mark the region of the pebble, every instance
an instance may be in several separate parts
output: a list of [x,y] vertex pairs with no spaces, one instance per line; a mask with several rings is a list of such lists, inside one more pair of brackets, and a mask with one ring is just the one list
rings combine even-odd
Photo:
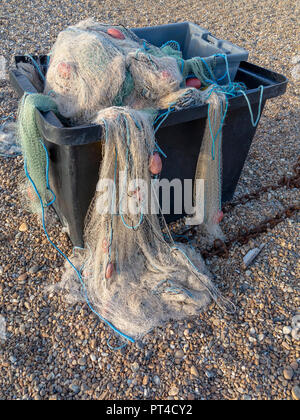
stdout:
[[87,362],[85,357],[83,357],[78,360],[78,364],[81,366],[85,366]]
[[135,362],[131,365],[131,369],[133,372],[137,372],[139,369],[139,364],[136,362]]
[[36,274],[39,270],[40,272],[41,267],[37,265],[32,266],[29,270],[30,275],[31,274]]
[[71,384],[70,387],[71,390],[76,394],[78,394],[80,391],[80,387],[75,384]]
[[[142,339],[144,346],[129,345],[121,351],[112,352],[108,350],[109,329],[93,315],[84,303],[68,304],[62,291],[54,291],[50,301],[45,290],[50,285],[59,283],[63,269],[62,260],[45,239],[36,217],[23,209],[17,191],[23,168],[22,158],[4,159],[0,157],[1,226],[0,311],[6,322],[0,322],[0,386],[2,399],[74,399],[122,399],[126,400],[157,399],[246,399],[261,400],[299,398],[298,368],[294,365],[299,357],[298,344],[291,334],[283,335],[283,327],[290,324],[297,305],[298,216],[292,216],[245,245],[233,244],[227,260],[216,256],[206,260],[214,277],[214,282],[236,306],[236,314],[224,315],[214,303],[195,317],[166,324],[153,330]],[[93,16],[106,22],[118,22],[121,15],[123,24],[129,27],[162,24],[171,21],[193,20],[219,36],[244,47],[250,52],[250,60],[265,68],[289,76],[296,65],[291,63],[291,57],[296,55],[298,44],[293,32],[297,20],[283,1],[243,2],[237,15],[235,2],[206,2],[205,14],[196,0],[190,0],[188,8],[183,9],[179,0],[152,2],[141,1],[137,12],[133,2],[105,2],[102,8],[97,1],[77,2],[69,0],[21,1],[11,0],[1,3],[1,54],[13,66],[13,56],[19,53],[49,51],[58,33],[70,23]],[[276,183],[283,175],[293,176],[292,166],[296,163],[295,145],[299,137],[295,120],[299,106],[299,85],[290,82],[286,93],[267,102],[235,193],[235,197],[254,191],[262,185]],[[281,187],[226,212],[220,227],[228,237],[236,235],[242,226],[250,227],[295,203],[298,190]],[[7,81],[3,80],[0,87],[1,117],[17,112],[18,99]],[[58,223],[49,224],[50,235],[67,255],[72,255],[72,245]],[[242,257],[260,243],[268,244],[254,265],[244,273]],[[257,347],[248,341],[249,328],[255,328],[258,341],[260,332],[266,335]],[[286,380],[283,373],[284,366],[291,366],[295,373],[291,381]],[[190,370],[193,365],[199,369],[197,381],[191,375]],[[28,275],[23,284],[17,280],[25,268]],[[22,222],[27,224],[27,232],[22,233],[18,229]],[[176,395],[168,395],[172,384],[177,388]],[[140,368],[134,373],[130,367],[135,361]],[[29,270],[34,265],[42,267],[35,274]],[[77,360],[86,357],[86,366],[80,366]],[[185,349],[182,355],[175,357],[175,349]],[[147,387],[142,385],[144,376],[149,376]],[[263,16],[268,16],[268,26],[263,23]],[[55,384],[46,381],[55,375]],[[38,22],[33,15],[37,9],[39,17]],[[212,319],[219,320],[218,327],[214,326]],[[288,353],[282,345],[282,340],[287,344]],[[95,364],[91,353],[99,358]],[[239,395],[237,387],[246,391]],[[58,13],[48,13],[54,7]],[[189,334],[182,334],[188,328]],[[208,380],[214,374],[216,379]]]
[[174,355],[175,359],[182,359],[184,356],[184,352],[181,350],[177,350]]
[[254,335],[256,334],[256,330],[254,328],[250,328],[249,333],[249,334]]
[[296,327],[295,329],[294,327],[291,334],[293,339],[297,341],[300,340],[300,327]]
[[17,280],[19,281],[17,282],[24,282],[27,278],[28,277],[27,273],[23,273],[25,274],[20,275]]
[[206,370],[205,372],[205,376],[206,375],[208,379],[211,379],[215,377],[215,373],[214,372],[210,370]]
[[291,334],[292,330],[292,328],[288,326],[284,326],[286,327],[283,327],[283,334],[286,335],[287,335]]
[[297,361],[293,361],[290,365],[291,368],[295,371],[299,370],[298,369],[298,365]]

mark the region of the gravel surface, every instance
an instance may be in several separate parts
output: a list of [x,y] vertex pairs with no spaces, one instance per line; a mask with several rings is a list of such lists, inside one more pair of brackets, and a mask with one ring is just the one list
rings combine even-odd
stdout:
[[[228,260],[215,257],[207,261],[223,294],[235,303],[237,310],[234,315],[227,315],[214,305],[198,317],[182,322],[171,323],[148,334],[142,341],[118,351],[110,351],[107,343],[110,333],[83,304],[68,306],[62,296],[45,294],[45,287],[60,279],[63,261],[47,242],[36,219],[21,207],[17,187],[23,163],[20,157],[14,159],[0,158],[0,343],[0,399],[254,399],[300,399],[299,374],[300,370],[299,335],[296,325],[300,313],[298,244],[299,218],[297,214],[244,246],[237,244],[231,248]],[[284,174],[291,175],[293,166],[299,154],[299,71],[297,65],[300,55],[296,24],[299,19],[299,2],[289,0],[241,1],[166,1],[130,0],[116,1],[44,0],[2,0],[0,12],[0,55],[11,65],[13,55],[27,53],[47,53],[59,31],[68,25],[91,15],[99,20],[131,26],[141,26],[189,20],[209,29],[217,37],[227,39],[248,49],[251,61],[285,75],[291,79],[285,96],[268,101],[237,189],[236,196],[277,180]],[[222,227],[227,234],[236,232],[240,226],[255,224],[299,200],[299,190],[288,190],[284,187],[279,190],[265,193],[257,200],[236,207],[226,214]],[[1,57],[0,78],[0,118],[16,112],[18,99],[4,78],[3,61]],[[51,237],[66,253],[71,253],[71,246],[65,234],[55,224],[50,230]],[[264,243],[265,247],[255,261],[247,270],[243,271],[243,256],[251,249]]]

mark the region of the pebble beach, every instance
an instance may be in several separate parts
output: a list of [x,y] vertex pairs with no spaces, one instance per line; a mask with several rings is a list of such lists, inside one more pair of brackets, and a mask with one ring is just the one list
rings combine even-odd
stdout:
[[[117,346],[118,342],[107,327],[95,317],[85,303],[68,304],[61,293],[47,293],[47,288],[61,279],[64,262],[47,240],[36,217],[23,208],[18,189],[23,173],[23,158],[0,158],[0,400],[164,400],[300,400],[300,321],[299,212],[243,245],[236,243],[231,247],[228,258],[210,257],[206,262],[222,294],[235,304],[235,314],[226,314],[214,303],[200,315],[178,322],[171,322],[150,332],[142,340],[118,350],[111,350],[110,345]],[[178,22],[191,21],[207,29],[218,38],[228,40],[248,50],[250,62],[284,75],[290,80],[285,95],[267,101],[235,194],[235,199],[258,188],[278,181],[284,175],[291,176],[300,152],[300,53],[297,27],[300,17],[300,5],[296,0],[234,1],[124,0],[119,1],[47,0],[2,0],[0,8],[0,118],[17,114],[18,98],[9,83],[8,72],[14,65],[14,55],[47,54],[61,29],[89,17],[108,23],[139,27]],[[232,236],[243,226],[253,226],[300,201],[299,189],[283,187],[264,192],[256,199],[238,205],[225,214],[221,226],[226,236]],[[72,255],[72,244],[57,221],[49,226],[50,238],[68,255]],[[263,245],[263,250],[246,270],[242,259],[248,251]]]

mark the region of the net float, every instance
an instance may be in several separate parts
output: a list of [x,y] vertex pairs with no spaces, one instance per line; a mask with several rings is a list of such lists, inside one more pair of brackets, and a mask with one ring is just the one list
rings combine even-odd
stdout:
[[162,170],[162,161],[160,156],[158,152],[154,152],[153,155],[150,156],[149,163],[149,169],[152,174],[155,175],[159,174]]
[[59,63],[57,68],[59,76],[65,79],[69,79],[71,75],[71,65],[68,63],[62,62],[60,63]]
[[107,34],[113,37],[114,38],[122,40],[126,38],[125,37],[123,33],[119,30],[115,28],[110,28],[107,30]]
[[108,263],[106,269],[105,274],[105,278],[107,279],[111,278],[114,270],[113,265],[112,263]]
[[188,87],[192,87],[198,89],[201,87],[201,81],[197,78],[190,78],[186,80],[186,86]]

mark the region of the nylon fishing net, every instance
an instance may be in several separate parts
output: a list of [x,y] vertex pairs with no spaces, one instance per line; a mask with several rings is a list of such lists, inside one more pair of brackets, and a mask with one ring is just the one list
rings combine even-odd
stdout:
[[95,197],[88,212],[84,234],[85,248],[67,262],[62,281],[54,287],[67,290],[72,300],[86,299],[94,312],[119,332],[136,339],[169,319],[179,319],[197,313],[214,298],[219,304],[227,304],[213,285],[210,276],[200,255],[189,246],[174,242],[162,215],[152,214],[150,206],[160,207],[155,182],[161,170],[160,149],[155,140],[154,121],[159,120],[158,111],[165,109],[165,119],[170,112],[204,103],[209,103],[209,116],[199,156],[196,177],[205,179],[205,212],[203,225],[207,235],[214,238],[219,234],[221,165],[221,126],[225,101],[224,95],[210,87],[204,90],[186,87],[185,77],[190,74],[199,78],[205,88],[212,68],[198,59],[184,60],[176,42],[170,42],[159,48],[137,38],[133,32],[123,27],[107,25],[87,20],[60,33],[53,47],[43,95],[25,95],[20,105],[19,120],[19,131],[27,172],[45,207],[51,199],[47,176],[47,156],[35,123],[34,108],[54,111],[74,124],[89,123],[101,124],[103,128],[103,147],[99,147],[99,153],[103,154]]

